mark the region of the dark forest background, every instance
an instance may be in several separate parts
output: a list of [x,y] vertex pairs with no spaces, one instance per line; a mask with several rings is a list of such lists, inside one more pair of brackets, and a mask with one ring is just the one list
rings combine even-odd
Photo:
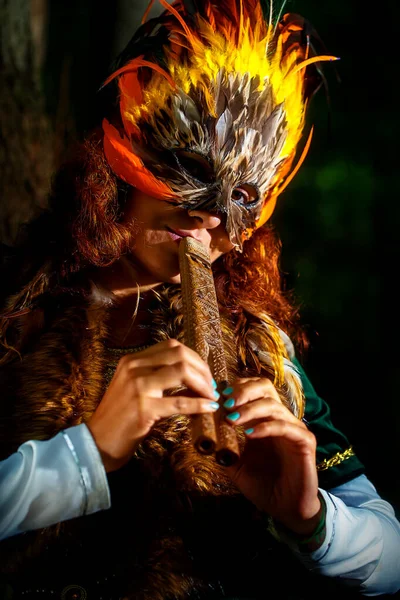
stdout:
[[[322,89],[311,103],[308,119],[315,127],[311,149],[298,175],[282,195],[272,220],[283,240],[282,268],[289,288],[295,292],[311,344],[304,364],[319,394],[330,403],[334,423],[346,433],[380,493],[400,509],[400,411],[398,355],[398,288],[400,204],[397,191],[398,165],[398,118],[397,80],[399,76],[396,26],[400,12],[399,3],[377,3],[370,10],[365,3],[354,1],[291,0],[285,10],[302,14],[312,22],[330,52],[342,60],[326,68],[329,96]],[[29,218],[35,206],[44,206],[51,176],[72,140],[84,134],[96,120],[95,95],[117,53],[124,47],[139,23],[148,0],[117,0],[100,3],[93,0],[0,0],[0,88],[0,242],[12,244],[20,223]]]

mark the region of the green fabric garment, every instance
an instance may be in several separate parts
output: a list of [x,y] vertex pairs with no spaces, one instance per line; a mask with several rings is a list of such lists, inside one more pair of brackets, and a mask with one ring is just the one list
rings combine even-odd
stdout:
[[[298,370],[302,381],[306,401],[304,417],[308,428],[316,436],[317,442],[317,464],[347,450],[351,445],[347,437],[332,424],[330,413],[330,408],[324,400],[318,396],[301,365],[295,357],[292,362]],[[332,466],[325,470],[319,470],[318,474],[320,487],[324,489],[328,489],[342,484],[366,472],[365,468],[356,455],[352,455],[336,465]]]

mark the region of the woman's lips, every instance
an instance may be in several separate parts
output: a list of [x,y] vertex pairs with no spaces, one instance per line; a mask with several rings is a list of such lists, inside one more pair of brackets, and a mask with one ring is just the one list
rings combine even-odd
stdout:
[[170,236],[174,241],[178,242],[185,236],[181,235],[180,235],[173,230],[167,227],[166,228]]
[[201,240],[193,233],[189,231],[177,229],[175,231],[167,226],[166,227],[167,230],[170,235],[175,241],[180,240],[185,237],[191,237],[194,239],[198,239],[200,242]]
[[174,230],[166,226],[166,230],[167,230],[170,236],[175,242],[179,242],[185,237],[190,237],[197,240],[202,243],[207,247],[209,247],[209,243],[208,243],[201,239],[199,233],[201,232],[197,232],[196,231],[197,235],[193,232],[192,231],[182,230],[178,229]]

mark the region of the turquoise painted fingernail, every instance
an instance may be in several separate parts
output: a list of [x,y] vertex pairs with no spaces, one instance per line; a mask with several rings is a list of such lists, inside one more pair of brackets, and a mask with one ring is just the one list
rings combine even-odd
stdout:
[[219,404],[216,402],[210,402],[210,406],[215,410],[217,410],[219,408]]
[[245,434],[249,434],[248,435],[253,433],[254,432],[254,428],[249,428],[245,430]]
[[232,421],[235,421],[239,419],[240,418],[240,414],[239,412],[235,412],[227,416],[228,419]]
[[228,387],[222,392],[224,395],[228,395],[232,394],[233,390],[233,388],[232,387]]
[[220,396],[219,392],[215,390],[213,393],[215,398],[218,399],[220,398]]
[[212,380],[212,384],[215,390],[216,388],[217,390],[217,384],[215,380],[213,378]]
[[233,407],[235,404],[235,400],[232,398],[230,398],[224,402],[223,405],[224,407],[229,409]]

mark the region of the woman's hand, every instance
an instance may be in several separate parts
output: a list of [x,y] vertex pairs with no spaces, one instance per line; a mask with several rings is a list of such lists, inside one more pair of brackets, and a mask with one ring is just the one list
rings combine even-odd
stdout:
[[237,464],[227,470],[240,491],[260,509],[279,521],[295,533],[306,536],[312,533],[319,519],[321,505],[318,495],[318,481],[316,467],[316,440],[314,435],[308,431],[304,423],[294,416],[282,403],[277,391],[271,381],[266,378],[254,378],[250,379],[239,379],[224,394],[227,399],[224,404],[229,412],[227,419],[231,424],[243,426],[246,432],[247,442],[242,456]]
[[[126,355],[119,361],[113,378],[103,398],[87,424],[100,452],[105,467],[108,472],[118,469],[130,459],[141,441],[151,430],[155,423],[161,419],[176,414],[188,415],[213,412],[219,407],[215,400],[218,395],[214,390],[212,375],[208,366],[196,353],[176,340],[171,339],[155,345],[141,352]],[[179,386],[189,388],[182,395],[164,396],[164,391]]]

